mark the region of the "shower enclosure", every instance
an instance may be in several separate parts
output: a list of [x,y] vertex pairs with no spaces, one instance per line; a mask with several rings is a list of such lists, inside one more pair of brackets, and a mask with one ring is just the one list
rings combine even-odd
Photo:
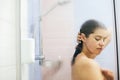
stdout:
[[20,12],[21,18],[20,16],[21,28],[20,26],[21,34],[21,47],[25,47],[20,49],[26,49],[19,55],[23,56],[21,58],[21,60],[19,56],[18,61],[22,63],[17,65],[21,73],[17,75],[21,76],[21,80],[71,80],[71,60],[76,44],[76,36],[79,30],[80,25],[85,21],[88,19],[96,19],[102,22],[112,30],[112,38],[111,42],[102,54],[95,59],[100,65],[101,67],[106,68],[112,70],[115,75],[115,80],[119,80],[119,59],[120,55],[118,54],[120,45],[119,38],[120,31],[119,27],[120,15],[119,16],[120,11],[119,7],[120,3],[119,0],[91,0],[93,1],[87,0],[36,0],[21,0]]

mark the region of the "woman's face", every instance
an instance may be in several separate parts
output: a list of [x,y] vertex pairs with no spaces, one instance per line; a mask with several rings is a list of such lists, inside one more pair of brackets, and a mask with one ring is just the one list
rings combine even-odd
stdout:
[[88,38],[85,38],[84,43],[83,41],[84,45],[85,52],[86,50],[88,54],[89,53],[95,55],[95,56],[99,54],[105,47],[109,42],[110,40],[110,36],[111,36],[109,31],[104,29],[96,29],[94,33],[90,34]]

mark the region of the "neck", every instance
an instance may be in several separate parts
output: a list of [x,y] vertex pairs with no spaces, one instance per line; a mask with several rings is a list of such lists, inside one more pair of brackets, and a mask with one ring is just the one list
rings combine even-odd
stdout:
[[97,56],[95,55],[90,53],[82,52],[81,53],[81,54],[86,56],[88,58],[93,59]]

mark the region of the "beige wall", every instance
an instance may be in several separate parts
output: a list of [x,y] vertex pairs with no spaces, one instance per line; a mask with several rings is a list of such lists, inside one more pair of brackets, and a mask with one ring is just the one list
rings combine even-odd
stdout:
[[[73,11],[73,2],[70,2],[70,3],[60,6],[57,7],[53,10],[47,15],[42,18],[41,24],[42,30],[43,46],[43,53],[45,56],[46,60],[57,61],[60,55],[63,63],[59,70],[55,72],[53,71],[55,70],[54,68],[48,71],[47,72],[48,68],[44,67],[43,68],[42,72],[43,80],[71,80],[71,68],[70,64],[72,55],[73,55],[74,49],[74,38],[75,38],[73,30],[74,28]],[[41,14],[43,14],[56,4],[58,0],[42,0],[41,4],[42,4]]]

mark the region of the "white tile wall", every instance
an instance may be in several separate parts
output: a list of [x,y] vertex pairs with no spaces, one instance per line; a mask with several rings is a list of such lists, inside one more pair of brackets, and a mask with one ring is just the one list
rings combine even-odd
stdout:
[[16,76],[15,78],[16,74],[16,66],[6,66],[8,67],[2,66],[4,67],[0,67],[0,80],[16,80]]
[[12,26],[15,26],[11,24],[4,21],[0,21],[0,66],[4,66],[15,65],[16,61],[15,60],[15,55],[16,57],[15,52],[15,34],[14,29],[16,29]]
[[16,80],[16,49],[15,44],[16,46],[15,42],[16,44],[15,29],[16,29],[15,24],[15,4],[14,2],[16,1],[12,0],[0,0],[0,80]]

